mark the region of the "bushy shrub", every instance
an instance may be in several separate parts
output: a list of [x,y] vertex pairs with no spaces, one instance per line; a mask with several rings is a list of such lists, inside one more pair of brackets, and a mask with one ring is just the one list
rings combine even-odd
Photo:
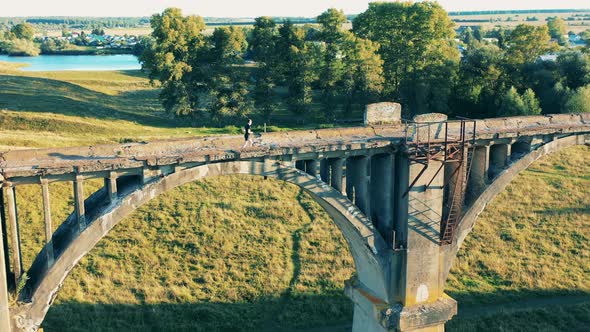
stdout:
[[7,43],[7,47],[6,51],[9,55],[14,56],[37,56],[40,54],[40,50],[38,46],[33,42],[29,40],[21,39],[15,39]]
[[588,85],[579,88],[572,93],[569,97],[565,105],[565,111],[568,113],[577,113],[590,112],[590,85]]

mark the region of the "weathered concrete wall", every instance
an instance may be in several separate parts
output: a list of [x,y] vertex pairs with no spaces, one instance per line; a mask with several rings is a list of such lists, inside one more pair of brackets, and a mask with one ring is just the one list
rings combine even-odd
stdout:
[[372,104],[367,105],[364,115],[364,126],[381,125],[397,125],[401,124],[401,106],[399,103],[387,102],[378,103]]

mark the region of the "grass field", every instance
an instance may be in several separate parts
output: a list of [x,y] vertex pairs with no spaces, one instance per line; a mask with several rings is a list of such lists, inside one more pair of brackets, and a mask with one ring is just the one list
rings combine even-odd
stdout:
[[[195,182],[173,190],[152,201],[121,223],[71,272],[49,313],[43,327],[47,331],[271,331],[348,324],[352,318],[352,305],[342,292],[343,283],[354,271],[353,263],[342,237],[322,209],[294,185],[255,177],[233,176]],[[447,287],[448,293],[460,302],[460,315],[448,324],[448,331],[581,331],[590,329],[590,303],[580,303],[580,298],[590,300],[590,147],[575,147],[537,162],[514,181],[512,185],[489,205],[462,249],[453,269]],[[164,115],[157,103],[157,91],[138,73],[21,73],[5,66],[0,76],[0,145],[15,147],[60,146],[149,139],[231,131],[179,127]],[[24,186],[17,190],[24,265],[28,266],[43,243],[43,221],[39,186]],[[51,184],[53,220],[62,220],[72,211],[73,201],[71,185]],[[94,181],[85,184],[85,194],[89,195],[102,184]],[[516,303],[516,308],[497,309],[508,303]]]

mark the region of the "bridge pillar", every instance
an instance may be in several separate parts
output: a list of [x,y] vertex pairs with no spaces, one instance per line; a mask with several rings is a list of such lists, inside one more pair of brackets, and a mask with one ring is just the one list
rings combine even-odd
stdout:
[[509,165],[511,146],[508,144],[495,144],[490,147],[490,179],[492,179],[504,168]]
[[321,175],[319,174],[320,168],[320,162],[317,160],[306,160],[305,163],[305,172],[309,174],[316,178],[317,178]]
[[76,176],[76,177],[73,183],[74,185],[74,198],[76,219],[78,230],[81,233],[84,229],[86,225],[86,221],[84,200],[83,179],[81,176]]
[[344,158],[332,158],[328,160],[329,167],[330,173],[330,184],[333,188],[342,193],[345,193],[344,189],[343,184],[344,164],[345,160]]
[[485,189],[487,185],[490,161],[489,162],[490,150],[490,146],[476,146],[473,151],[471,169],[469,178],[468,195],[471,199],[479,196]]
[[390,246],[393,244],[393,192],[394,162],[392,154],[380,154],[372,157],[371,163],[371,168],[370,195],[371,199],[370,203],[371,219],[373,223],[381,235]]
[[352,157],[347,159],[346,170],[346,189],[347,197],[368,217],[370,217],[369,178],[369,158],[365,156],[359,156],[357,157]]
[[400,228],[401,234],[396,234],[396,238],[400,237],[401,245],[396,245],[391,262],[391,282],[392,300],[398,303],[381,310],[379,317],[382,325],[389,331],[408,331],[417,332],[444,331],[444,324],[457,313],[457,303],[443,293],[445,281],[440,277],[444,268],[441,257],[440,237],[443,208],[443,192],[445,181],[445,172],[438,171],[442,164],[438,161],[431,161],[423,174],[419,176],[424,166],[420,164],[409,164],[408,158],[402,158],[397,164],[396,178],[401,180],[396,191],[396,197],[403,190],[407,190],[409,181],[418,180],[402,200],[396,207],[397,218],[405,218],[405,220],[396,220],[395,227]]
[[4,198],[4,191],[0,189],[0,215],[2,224],[0,228],[0,239],[2,240],[2,244],[0,244],[0,331],[10,331],[11,329],[8,293],[8,275],[10,271],[10,268],[8,260],[8,246],[5,221]]
[[8,214],[7,215],[10,228],[12,249],[14,278],[14,283],[15,287],[18,285],[21,275],[23,269],[22,262],[20,242],[20,235],[17,211],[15,187],[12,184],[4,182],[4,195],[8,206],[7,210]]
[[328,184],[330,183],[330,169],[328,159],[321,159],[319,163],[320,163],[320,177],[322,181]]

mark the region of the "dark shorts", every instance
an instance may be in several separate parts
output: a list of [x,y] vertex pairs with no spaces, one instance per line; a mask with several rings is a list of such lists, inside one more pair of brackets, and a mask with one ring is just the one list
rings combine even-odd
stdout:
[[246,142],[247,141],[249,140],[249,134],[245,134],[244,137]]

